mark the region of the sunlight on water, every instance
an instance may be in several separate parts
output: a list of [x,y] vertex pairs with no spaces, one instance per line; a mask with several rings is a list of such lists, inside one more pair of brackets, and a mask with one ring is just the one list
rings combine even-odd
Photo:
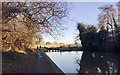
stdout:
[[78,61],[82,59],[81,58],[83,51],[75,51],[67,52],[69,51],[65,52],[46,52],[46,53],[57,66],[65,73],[78,73],[77,70],[77,69],[81,69],[80,68],[77,63],[77,59]]

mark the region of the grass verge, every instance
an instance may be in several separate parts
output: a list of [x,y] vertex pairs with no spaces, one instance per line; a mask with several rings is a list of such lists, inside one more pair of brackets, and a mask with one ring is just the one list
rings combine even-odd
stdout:
[[34,63],[36,54],[35,52],[27,52],[27,54],[20,53],[16,52],[2,52],[2,72],[5,73],[30,73],[31,71],[32,64]]

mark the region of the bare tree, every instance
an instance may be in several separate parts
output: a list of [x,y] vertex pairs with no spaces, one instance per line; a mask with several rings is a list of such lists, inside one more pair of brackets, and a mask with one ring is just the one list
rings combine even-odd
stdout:
[[104,30],[102,29],[107,29],[107,31],[110,29],[114,30],[112,29],[116,27],[116,23],[115,25],[116,21],[115,23],[116,15],[116,7],[115,9],[113,5],[105,5],[100,7],[98,8],[102,11],[101,12],[98,16],[99,24],[97,25],[101,28],[100,29]]
[[[24,47],[25,46],[31,44],[33,37],[38,36],[37,33],[48,33],[52,35],[53,33],[58,31],[59,28],[59,30],[63,29],[63,28],[60,22],[61,22],[62,19],[67,16],[68,10],[68,3],[62,2],[3,2],[2,5],[2,31],[2,37],[3,47],[4,51],[7,47],[12,47],[12,49],[16,49],[14,48],[18,46],[17,44],[19,40],[19,43],[23,45],[21,42],[24,42]],[[40,35],[39,38],[40,40]],[[22,37],[22,40],[21,39]]]

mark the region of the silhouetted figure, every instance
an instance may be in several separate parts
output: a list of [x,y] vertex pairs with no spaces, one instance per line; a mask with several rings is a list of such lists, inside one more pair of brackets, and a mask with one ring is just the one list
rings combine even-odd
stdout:
[[37,48],[38,50],[38,45]]
[[40,48],[41,50],[41,46],[40,44]]

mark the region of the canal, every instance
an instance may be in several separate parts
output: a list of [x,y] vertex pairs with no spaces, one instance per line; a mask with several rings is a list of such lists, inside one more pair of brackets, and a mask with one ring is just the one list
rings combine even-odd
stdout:
[[113,73],[115,74],[120,72],[120,55],[119,53],[109,52],[99,52],[83,51],[65,51],[61,52],[57,51],[58,52],[46,52],[46,54],[64,73]]

